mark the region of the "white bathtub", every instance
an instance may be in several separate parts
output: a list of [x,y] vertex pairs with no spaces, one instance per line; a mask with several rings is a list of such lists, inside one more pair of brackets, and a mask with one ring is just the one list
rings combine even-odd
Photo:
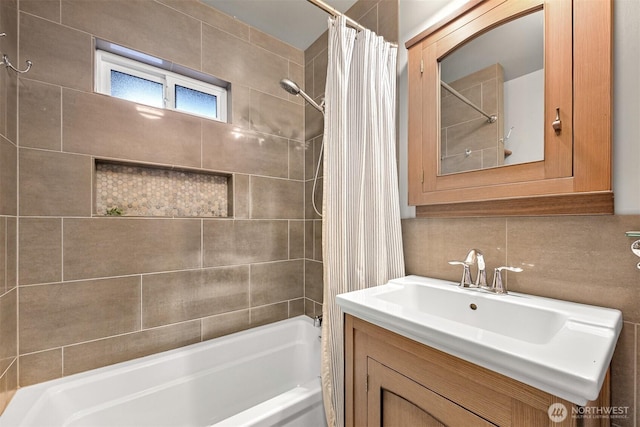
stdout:
[[294,318],[216,339],[118,364],[19,389],[0,420],[0,427],[35,426],[107,426],[111,427],[166,426],[283,426],[320,427],[326,425],[322,401],[319,377],[320,367],[320,329],[313,326],[313,321],[304,315]]

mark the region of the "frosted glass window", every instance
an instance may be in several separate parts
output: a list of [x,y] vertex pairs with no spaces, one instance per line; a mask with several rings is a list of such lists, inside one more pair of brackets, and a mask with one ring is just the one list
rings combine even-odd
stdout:
[[111,95],[120,98],[139,103],[161,108],[163,107],[163,84],[117,71],[111,69]]
[[[95,90],[99,93],[158,108],[168,109],[224,122],[227,121],[228,88],[229,83],[193,70],[159,59],[152,61],[153,57],[127,48],[122,48],[107,42],[96,41],[102,48],[96,49]],[[115,54],[113,50],[127,54],[127,57]],[[111,51],[102,50],[105,46],[110,47]],[[175,67],[181,74],[171,71]]]
[[217,111],[217,96],[199,91],[179,85],[175,85],[175,106],[177,110],[188,112],[212,118],[216,118],[218,116]]

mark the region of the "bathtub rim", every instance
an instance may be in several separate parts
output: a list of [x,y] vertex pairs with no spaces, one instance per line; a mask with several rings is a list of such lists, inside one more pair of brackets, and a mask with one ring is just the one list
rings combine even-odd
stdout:
[[303,323],[314,327],[312,318],[304,314],[243,330],[211,339],[132,359],[74,374],[19,388],[18,389],[0,417],[0,427],[14,426],[16,421],[23,423],[31,418],[31,414],[37,413],[39,407],[45,404],[48,399],[77,384],[81,384],[88,379],[95,381],[125,374],[141,367],[150,366],[181,357],[187,357],[191,353],[205,351],[210,347],[222,346],[226,342],[231,342],[243,339],[248,336],[256,335],[266,330],[276,329],[292,324]]

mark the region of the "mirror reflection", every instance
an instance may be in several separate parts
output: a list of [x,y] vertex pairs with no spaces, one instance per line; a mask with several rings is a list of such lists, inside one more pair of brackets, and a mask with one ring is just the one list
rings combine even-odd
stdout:
[[440,60],[440,132],[441,137],[440,168],[441,175],[535,161],[544,160],[544,13],[540,10],[500,25],[462,45]]

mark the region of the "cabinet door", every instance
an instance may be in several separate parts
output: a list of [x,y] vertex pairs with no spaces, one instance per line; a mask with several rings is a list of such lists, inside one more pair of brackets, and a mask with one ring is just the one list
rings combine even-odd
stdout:
[[433,427],[448,426],[461,426],[470,427],[495,425],[447,399],[373,359],[368,358],[367,368],[368,380],[367,403],[367,412],[368,426],[384,426],[388,427],[415,426]]
[[[416,216],[421,217],[575,214],[613,214],[613,194],[611,190],[611,71],[612,3],[608,0],[478,0],[466,2],[471,7],[452,19],[439,23],[407,42],[408,52],[408,186],[409,205],[417,205]],[[469,145],[491,132],[489,127],[474,136],[469,132],[472,121],[460,123],[461,128],[445,130],[441,118],[441,61],[464,43],[507,22],[521,18],[534,11],[542,11],[544,16],[544,120],[537,129],[544,134],[544,158],[508,165],[492,162],[483,170],[483,154],[491,152]],[[470,162],[468,167],[456,172],[443,166],[442,159],[446,155],[451,161]],[[497,153],[502,152],[501,135],[511,126],[497,119]],[[449,136],[456,141],[448,152]],[[524,140],[516,138],[522,144],[515,150],[522,150]]]

